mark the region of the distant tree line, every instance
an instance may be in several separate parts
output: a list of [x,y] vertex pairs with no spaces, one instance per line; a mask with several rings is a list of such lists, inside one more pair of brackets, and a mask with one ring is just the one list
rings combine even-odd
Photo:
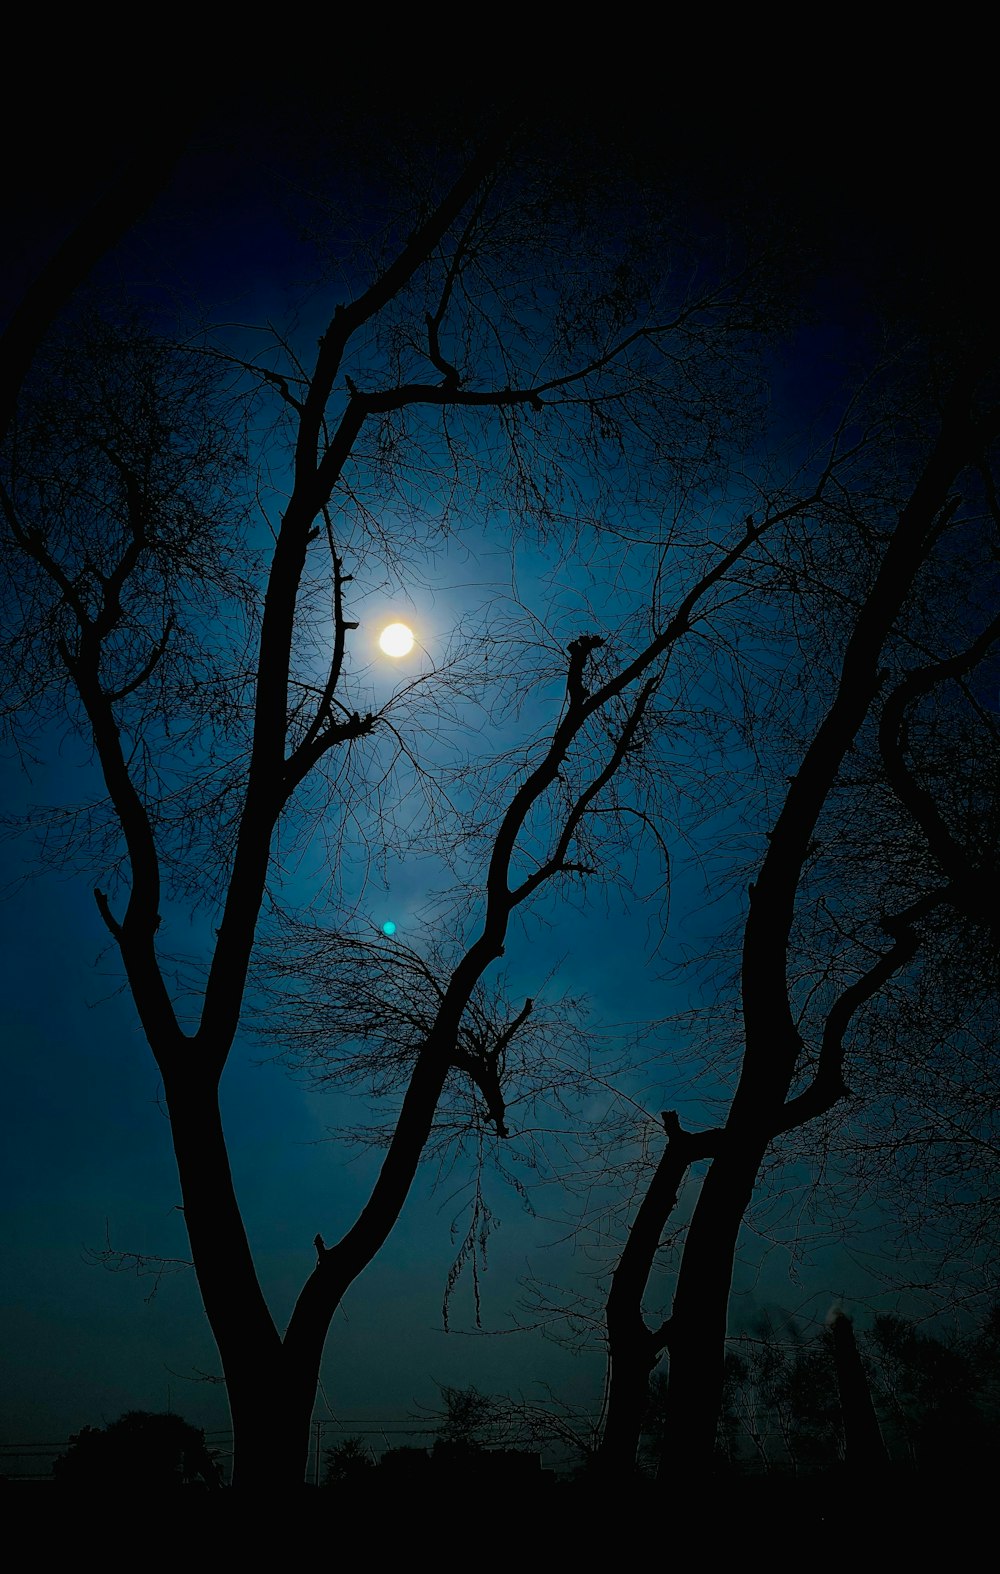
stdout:
[[[973,1330],[944,1336],[925,1331],[914,1320],[882,1313],[856,1338],[861,1365],[884,1445],[884,1465],[929,1475],[982,1476],[1000,1461],[1000,1307],[997,1303]],[[717,1434],[717,1464],[726,1474],[795,1477],[834,1472],[851,1463],[842,1371],[838,1371],[836,1325],[851,1327],[843,1313],[834,1313],[818,1336],[808,1337],[792,1315],[776,1309],[764,1311],[747,1331],[731,1341],[726,1355],[724,1399]],[[552,1483],[552,1473],[542,1468],[544,1445],[572,1442],[571,1432],[558,1413],[475,1388],[440,1385],[441,1407],[432,1413],[433,1445],[388,1447],[379,1458],[363,1436],[348,1436],[324,1451],[323,1486],[343,1490],[433,1487],[456,1482]],[[175,1414],[130,1411],[103,1427],[83,1427],[52,1467],[59,1486],[95,1490],[161,1490],[187,1486],[213,1490],[222,1484],[221,1468],[202,1431]],[[637,1478],[655,1475],[663,1448],[666,1382],[659,1373],[652,1379]],[[594,1455],[581,1428],[577,1433],[576,1474],[585,1478]]]
[[[931,1471],[943,1468],[968,1471],[986,1467],[1000,1456],[1000,1306],[995,1306],[981,1325],[969,1333],[941,1336],[923,1331],[915,1321],[891,1314],[876,1315],[870,1327],[858,1335],[858,1349],[884,1443],[886,1463]],[[832,1322],[813,1338],[807,1338],[790,1315],[765,1311],[747,1332],[730,1342],[725,1361],[725,1388],[717,1438],[717,1462],[732,1471],[807,1473],[834,1468],[846,1462],[844,1413],[836,1363]],[[657,1374],[651,1385],[642,1459],[648,1469],[659,1459],[666,1382]]]

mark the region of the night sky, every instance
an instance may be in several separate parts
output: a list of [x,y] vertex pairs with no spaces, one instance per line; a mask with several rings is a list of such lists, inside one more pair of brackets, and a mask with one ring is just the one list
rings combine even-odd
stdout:
[[[229,1425],[216,1352],[191,1271],[110,1274],[90,1257],[105,1248],[182,1260],[188,1253],[160,1084],[92,895],[92,872],[41,866],[37,843],[41,804],[73,805],[97,791],[89,747],[53,721],[33,738],[29,756],[8,745],[2,759],[4,808],[15,829],[3,846],[7,899],[1,908],[3,968],[3,1442],[57,1442],[130,1409],[171,1409],[216,1433]],[[710,256],[738,209],[769,224],[804,261],[794,323],[762,350],[769,430],[698,502],[705,518],[738,521],[753,499],[746,477],[767,453],[805,453],[871,343],[880,300],[905,308],[958,269],[926,209],[947,174],[942,149],[920,133],[902,151],[885,125],[855,127],[851,138],[811,133],[810,182],[778,116],[749,127],[734,116],[709,136],[683,118],[632,117],[623,105],[616,136],[675,177],[687,215]],[[469,1159],[427,1163],[388,1245],[354,1285],[330,1332],[317,1417],[390,1422],[436,1402],[438,1382],[541,1400],[546,1393],[596,1414],[603,1380],[602,1351],[562,1344],[524,1282],[534,1275],[553,1299],[593,1296],[610,1247],[594,1230],[572,1235],[582,1191],[564,1189],[554,1148],[534,1169],[511,1161],[525,1198],[487,1167],[483,1184],[497,1221],[480,1285],[482,1328],[477,1330],[471,1273],[459,1279],[444,1332],[441,1302],[471,1200]],[[349,211],[362,243],[380,220],[379,161],[407,129],[401,112],[361,164],[352,103],[338,131],[304,158],[309,117],[246,94],[178,124],[174,173],[143,219],[96,269],[88,288],[135,299],[160,325],[212,323],[212,343],[252,355],[253,323],[283,324],[306,358],[337,294],[363,283],[360,262],[324,274],[309,227],[323,228],[323,192]],[[663,870],[652,843],[639,844],[631,897],[594,885],[586,901],[546,898],[512,939],[505,962],[509,998],[586,996],[581,1031],[594,1033],[595,1085],[553,1124],[571,1152],[571,1133],[609,1110],[606,1077],[643,1022],[635,1063],[616,1085],[656,1126],[660,1109],[677,1107],[692,1124],[710,1119],[711,1082],[694,1080],[674,1018],[698,996],[678,965],[693,954],[721,954],[743,899],[732,861],[760,849],[766,817],[750,758],[730,728],[718,750],[716,802],[686,837],[670,834],[670,903],[661,900]],[[370,555],[351,590],[356,672],[375,699],[443,660],[458,625],[525,630],[525,608],[559,641],[623,619],[648,564],[616,539],[537,540],[488,505],[489,481],[430,552],[411,548],[400,512],[391,518],[400,562],[385,569]],[[314,1234],[335,1240],[365,1198],[379,1158],[330,1139],[330,1128],[364,1120],[364,1105],[279,1064],[280,1006],[262,1004],[237,1040],[224,1080],[223,1104],[236,1182],[266,1295],[281,1328],[312,1265]],[[811,1332],[838,1298],[861,1320],[896,1296],[792,1207],[769,1239],[748,1235],[737,1266],[730,1327],[739,1331],[766,1305],[790,1309]],[[57,174],[27,161],[13,184],[5,307],[127,154],[118,122],[69,102],[73,141]],[[451,922],[448,870],[420,846],[382,856],[377,828],[362,826],[373,856],[344,856],[335,898],[367,935],[395,923],[384,943],[423,946]],[[520,706],[485,710],[461,697],[436,744],[472,755],[517,743],[553,721],[560,701],[558,672],[522,693]],[[331,843],[318,830],[290,851],[280,890],[287,909],[311,913],[327,885]],[[214,919],[210,903],[190,914],[176,901],[170,909],[171,942],[197,964]],[[396,617],[411,623],[419,643],[396,668],[374,648],[379,628]],[[264,489],[266,507],[277,507],[286,477],[273,461]],[[792,1169],[793,1200],[805,1196],[812,1171],[806,1163]],[[409,796],[391,809],[407,831],[415,811]],[[688,695],[693,709],[710,702],[711,684]],[[974,242],[962,265],[975,275]],[[862,1251],[878,1258],[878,1235]]]

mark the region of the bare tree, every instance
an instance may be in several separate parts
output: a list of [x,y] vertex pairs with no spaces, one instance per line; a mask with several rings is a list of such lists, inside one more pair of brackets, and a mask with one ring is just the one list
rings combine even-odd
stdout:
[[[709,1469],[723,1389],[727,1307],[738,1239],[767,1158],[790,1135],[848,1100],[855,1055],[864,1081],[876,1060],[864,1050],[885,1041],[893,988],[919,990],[947,955],[956,913],[988,932],[992,920],[982,894],[995,877],[995,848],[987,829],[995,812],[995,719],[964,692],[945,727],[939,710],[937,737],[908,753],[910,708],[946,677],[964,679],[995,647],[999,629],[983,602],[996,551],[992,467],[1000,421],[994,390],[995,347],[981,341],[950,360],[947,392],[898,471],[839,493],[836,510],[843,528],[837,597],[843,639],[831,641],[831,691],[825,695],[821,640],[813,647],[815,666],[797,685],[814,729],[781,793],[780,807],[750,886],[740,941],[738,1072],[723,1122],[711,1130],[687,1131],[674,1111],[663,1112],[663,1152],[645,1186],[613,1274],[606,1305],[611,1384],[602,1456],[609,1469],[632,1469],[651,1371],[664,1350],[670,1355],[663,1469],[671,1479]],[[641,1313],[647,1281],[691,1164],[709,1161],[685,1229],[670,1314],[651,1329]],[[996,986],[992,968],[980,965],[977,981],[952,979],[962,1010],[974,1012]],[[957,739],[966,720],[980,727],[979,743],[968,752]],[[953,1038],[940,1046],[940,1060],[954,1069],[962,1046]],[[875,738],[881,738],[881,776],[860,768],[876,754]],[[911,1042],[908,1059],[917,1067],[921,1052]]]
[[[104,793],[88,810],[48,822],[48,844],[98,866],[97,902],[163,1081],[193,1262],[227,1382],[240,1487],[301,1484],[319,1365],[330,1322],[346,1289],[379,1250],[399,1217],[449,1082],[471,1083],[497,1135],[506,1129],[504,1071],[533,1014],[531,1000],[491,1016],[480,1003],[483,977],[502,955],[513,916],[546,887],[560,889],[595,872],[586,850],[619,779],[636,779],[664,674],[763,534],[819,496],[832,467],[772,501],[724,540],[637,517],[633,529],[660,567],[640,614],[616,641],[583,627],[547,652],[551,701],[543,731],[497,774],[482,823],[478,908],[439,985],[413,961],[423,999],[396,1064],[400,1101],[380,1173],[359,1218],[329,1247],[317,1232],[314,1262],[283,1335],[275,1325],[257,1276],[231,1174],[217,1093],[241,1017],[263,905],[281,889],[274,848],[335,800],[363,819],[394,761],[434,774],[401,724],[399,700],[367,707],[351,666],[357,576],[408,552],[415,527],[392,528],[399,499],[432,522],[457,487],[543,529],[623,528],[634,506],[636,474],[670,473],[678,495],[721,476],[723,446],[752,409],[739,348],[764,320],[747,269],[662,274],[667,242],[660,219],[638,248],[611,236],[596,246],[590,185],[552,156],[500,126],[461,161],[449,150],[420,172],[409,148],[402,157],[408,213],[390,203],[381,231],[363,223],[368,280],[344,291],[309,359],[286,334],[265,333],[259,353],[240,341],[171,343],[117,312],[102,321],[78,314],[34,371],[9,436],[1,504],[10,550],[7,671],[18,712],[67,720],[92,747]],[[219,905],[211,956],[191,962],[170,953],[170,912],[177,901]],[[638,795],[609,809],[653,824]],[[378,1037],[377,1010],[358,1013]]]

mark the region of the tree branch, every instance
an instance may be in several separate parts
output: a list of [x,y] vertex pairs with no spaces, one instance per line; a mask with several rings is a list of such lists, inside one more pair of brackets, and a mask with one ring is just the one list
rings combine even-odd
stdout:
[[[839,995],[827,1014],[816,1072],[810,1085],[800,1094],[784,1103],[774,1135],[783,1134],[828,1111],[842,1098],[851,1095],[843,1079],[844,1039],[852,1019],[861,1006],[874,997],[888,980],[912,961],[921,945],[920,935],[909,926],[891,948]],[[937,905],[946,898],[941,891],[932,905]]]
[[909,745],[908,709],[939,684],[964,676],[976,666],[1000,639],[1000,615],[996,616],[964,652],[912,671],[891,693],[885,703],[879,725],[879,747],[892,790],[924,833],[930,853],[949,882],[950,899],[977,921],[997,930],[995,868],[978,866],[949,829],[930,792],[919,784],[905,760]]
[[786,957],[798,885],[819,816],[845,756],[872,705],[881,680],[879,664],[882,648],[942,520],[955,506],[949,494],[958,474],[981,450],[981,431],[973,423],[970,407],[975,388],[990,363],[986,355],[972,358],[956,381],[946,405],[937,440],[884,553],[872,590],[857,616],[844,655],[836,695],[791,782],[754,887],[745,929],[742,965],[746,1051],[729,1121],[756,1120],[771,1105],[764,1122],[770,1124],[783,1104],[801,1045],[791,1014],[786,977]]

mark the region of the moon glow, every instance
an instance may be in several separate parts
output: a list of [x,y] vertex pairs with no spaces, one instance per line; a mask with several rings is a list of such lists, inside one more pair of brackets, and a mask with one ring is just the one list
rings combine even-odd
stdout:
[[414,644],[414,636],[410,628],[402,623],[393,623],[384,628],[379,638],[379,645],[383,652],[392,657],[400,657],[409,653]]

